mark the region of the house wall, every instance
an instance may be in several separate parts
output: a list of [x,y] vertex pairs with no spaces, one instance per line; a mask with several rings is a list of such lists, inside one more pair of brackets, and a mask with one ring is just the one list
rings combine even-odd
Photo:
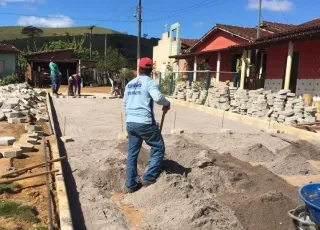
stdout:
[[4,72],[0,72],[0,77],[4,77],[13,73],[16,71],[16,54],[0,54],[0,61],[3,61],[4,66],[3,71]]
[[[311,40],[309,41],[301,41],[294,43],[294,52],[299,52],[299,57],[298,78],[297,83],[296,92],[299,96],[305,93],[310,93],[316,96],[320,96],[320,40]],[[279,90],[281,89],[285,72],[286,57],[288,49],[288,45],[286,44],[284,45],[271,47],[268,50],[265,86],[266,89]]]
[[153,47],[153,62],[156,62],[156,65],[155,70],[158,71],[163,71],[163,65],[166,65],[169,61],[171,65],[176,60],[172,59],[169,59],[169,56],[172,55],[176,55],[177,45],[178,45],[176,41],[173,41],[172,44],[172,52],[173,53],[169,54],[170,42],[169,33],[165,32],[162,36],[162,37],[161,41],[160,39],[157,46]]
[[244,44],[248,43],[248,41],[244,39],[240,38],[236,36],[232,36],[232,35],[223,31],[217,31],[207,40],[205,41],[195,49],[195,52],[207,51],[208,50],[216,50],[224,48],[235,45]]

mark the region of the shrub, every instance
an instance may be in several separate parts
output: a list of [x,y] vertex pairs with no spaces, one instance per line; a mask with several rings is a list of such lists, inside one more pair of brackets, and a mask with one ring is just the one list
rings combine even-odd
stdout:
[[6,86],[4,85],[14,84],[21,83],[21,79],[15,74],[11,74],[11,75],[6,76],[1,79],[0,80],[0,86]]

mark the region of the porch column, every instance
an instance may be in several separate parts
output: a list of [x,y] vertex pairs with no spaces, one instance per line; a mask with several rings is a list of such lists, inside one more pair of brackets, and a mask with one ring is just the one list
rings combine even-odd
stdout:
[[197,56],[195,56],[194,59],[194,70],[193,77],[193,81],[196,81],[197,73],[196,74],[197,68]]
[[243,50],[242,61],[241,70],[240,85],[240,89],[244,89],[245,78],[246,72],[246,63],[245,61],[247,57],[247,51],[245,50]]
[[264,58],[264,54],[265,53],[261,52],[260,63],[259,74],[259,78],[260,80],[262,76],[263,66]]
[[[248,65],[251,65],[251,55],[252,51],[250,50],[249,49],[247,55]],[[246,77],[249,77],[250,75],[250,66],[246,66]]]
[[284,89],[289,89],[290,85],[290,79],[292,66],[293,50],[294,46],[292,42],[290,40],[288,47],[288,51],[287,60],[285,76]]
[[218,52],[217,62],[216,71],[216,82],[219,82],[220,72],[220,66],[221,58],[221,54],[222,53]]

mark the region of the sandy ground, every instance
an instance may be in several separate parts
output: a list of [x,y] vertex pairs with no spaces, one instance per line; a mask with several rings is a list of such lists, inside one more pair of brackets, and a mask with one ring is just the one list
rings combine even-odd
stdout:
[[[174,106],[165,119],[163,131],[166,144],[166,159],[163,166],[163,171],[157,183],[132,194],[125,195],[121,193],[125,177],[126,143],[117,141],[117,135],[122,132],[121,114],[122,110],[122,101],[118,99],[53,98],[54,106],[61,132],[73,138],[75,142],[66,144],[66,149],[72,174],[79,197],[79,203],[75,200],[78,194],[69,194],[72,198],[73,217],[77,217],[74,229],[106,229],[110,230],[135,229],[153,230],[172,229],[180,230],[203,229],[272,229],[283,230],[292,229],[291,221],[286,213],[290,209],[295,208],[298,203],[298,188],[288,184],[278,176],[305,176],[317,174],[318,170],[307,161],[319,161],[319,146],[315,146],[286,135],[272,136],[252,127],[228,120],[223,121],[223,128],[232,129],[233,134],[220,133],[223,119],[186,108]],[[144,146],[139,158],[139,172],[143,173],[148,163],[148,147]],[[183,136],[172,136],[169,131],[174,127],[186,130]],[[161,120],[161,109],[156,107],[156,119]],[[259,164],[263,166],[251,166]]]
[[[81,89],[81,93],[85,94],[96,93],[102,93],[109,94],[111,89],[111,87],[85,87]],[[66,94],[68,91],[68,86],[66,85],[62,85],[59,90],[59,93]],[[51,90],[51,88],[44,88],[50,92]]]

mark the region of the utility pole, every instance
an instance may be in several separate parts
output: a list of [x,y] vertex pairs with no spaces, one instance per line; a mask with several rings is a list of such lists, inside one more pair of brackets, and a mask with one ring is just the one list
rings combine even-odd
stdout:
[[87,28],[90,30],[90,59],[92,59],[92,35],[93,29],[97,26],[93,25]]
[[139,63],[141,56],[141,46],[140,42],[141,38],[141,32],[142,16],[142,5],[141,0],[138,0],[138,6],[137,10],[138,18],[138,28],[137,45],[137,70],[139,67]]
[[[259,55],[259,49],[256,49],[255,56],[255,61],[254,65],[255,71],[255,82],[256,82],[259,78],[259,74],[262,63],[261,64],[259,59],[258,61]],[[262,0],[259,0],[258,18],[257,33],[257,39],[261,38],[260,37],[260,33],[261,19],[262,3]],[[257,85],[256,83],[254,83],[254,84],[253,88],[256,89]],[[264,55],[261,53],[260,51],[260,55]],[[260,83],[259,83],[258,87],[260,87]]]
[[259,0],[259,4],[258,19],[257,34],[257,39],[261,38],[260,37],[260,32],[261,18],[262,3],[262,0]]
[[107,34],[105,34],[105,48],[104,55],[106,58],[107,52]]

